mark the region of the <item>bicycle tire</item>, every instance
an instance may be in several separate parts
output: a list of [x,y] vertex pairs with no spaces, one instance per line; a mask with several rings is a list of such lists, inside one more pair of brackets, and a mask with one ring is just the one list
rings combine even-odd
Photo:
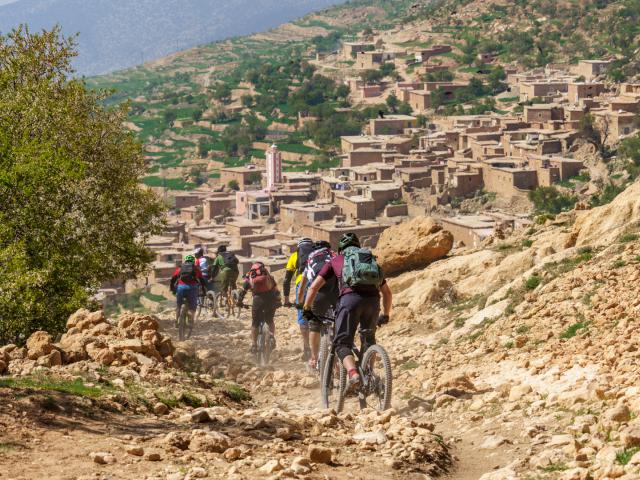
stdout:
[[[363,368],[366,368],[366,375],[372,375],[369,372],[369,366],[371,358],[374,354],[378,355],[383,367],[384,373],[382,377],[384,380],[382,387],[378,384],[375,393],[378,399],[378,410],[383,411],[389,409],[391,406],[392,392],[392,372],[390,359],[385,349],[380,345],[377,344],[370,347],[365,353],[362,363]],[[370,377],[368,381],[372,380]]]
[[181,307],[179,315],[179,320],[178,331],[179,341],[184,341],[185,339],[186,321],[188,313],[188,307],[185,303]]
[[215,318],[216,314],[215,299],[215,293],[211,291],[208,291],[206,295],[205,301],[205,305],[206,309],[210,314],[211,318]]
[[346,397],[347,377],[347,371],[341,363],[339,369],[339,379],[338,396],[336,406],[336,412],[340,414],[343,410]]
[[324,378],[324,370],[331,346],[332,341],[327,331],[323,329],[323,332],[321,337],[320,348],[318,358],[319,371],[318,374],[321,382]]
[[321,382],[321,400],[323,408],[330,408],[331,398],[334,389],[333,368],[329,367],[329,364],[332,364],[335,360],[335,352],[330,351],[325,362],[325,366],[323,368],[323,376]]
[[225,297],[223,293],[219,291],[216,295],[216,307],[217,317],[222,320],[226,320],[226,312]]
[[271,347],[270,334],[267,323],[263,323],[262,326],[263,350],[262,366],[265,367],[269,364],[271,355]]

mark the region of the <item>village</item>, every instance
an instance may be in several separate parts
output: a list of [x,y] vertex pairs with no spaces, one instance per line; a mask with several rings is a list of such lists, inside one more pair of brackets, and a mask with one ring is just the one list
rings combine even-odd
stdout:
[[[279,149],[277,135],[252,145],[265,155],[252,157],[248,165],[220,167],[219,176],[191,191],[174,191],[166,231],[148,243],[157,256],[148,278],[113,282],[104,286],[103,295],[122,294],[151,285],[167,298],[169,277],[186,252],[200,246],[213,253],[222,244],[237,255],[245,273],[254,261],[263,261],[274,272],[283,269],[300,236],[336,243],[344,232],[356,232],[368,247],[375,247],[380,234],[390,226],[415,216],[434,215],[454,236],[457,247],[480,247],[486,238],[530,226],[532,221],[527,195],[537,188],[564,185],[573,179],[586,179],[582,189],[589,190],[590,171],[576,147],[585,116],[592,118],[603,144],[614,144],[634,134],[638,128],[637,115],[640,110],[640,83],[606,83],[603,76],[612,60],[582,60],[576,65],[553,64],[528,71],[516,65],[499,65],[504,71],[504,91],[497,96],[507,110],[472,114],[442,115],[432,102],[454,99],[457,90],[467,88],[470,76],[453,81],[421,81],[427,76],[452,69],[450,54],[454,47],[443,43],[403,51],[379,41],[345,41],[331,55],[310,52],[314,66],[349,87],[354,104],[375,106],[392,96],[411,107],[411,114],[381,111],[365,125],[359,135],[341,136],[336,167],[318,171],[286,171],[286,164],[306,157]],[[465,215],[456,208],[466,199],[481,197],[497,198],[506,209],[487,208]],[[361,73],[382,68],[392,62],[399,81],[364,81]],[[489,53],[481,53],[475,62],[480,68],[496,69],[496,59]],[[299,112],[297,129],[318,120],[309,113]],[[352,76],[335,67],[347,63]]]

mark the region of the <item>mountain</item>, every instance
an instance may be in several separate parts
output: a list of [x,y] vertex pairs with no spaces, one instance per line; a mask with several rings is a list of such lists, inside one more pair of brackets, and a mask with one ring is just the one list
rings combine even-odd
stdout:
[[74,64],[81,75],[95,75],[135,65],[192,46],[226,38],[266,30],[313,11],[344,2],[346,0],[138,0],[134,2],[126,0],[18,0],[12,3],[0,0],[0,32],[5,33],[23,22],[33,30],[51,27],[57,23],[61,25],[64,35],[79,33],[79,56]]

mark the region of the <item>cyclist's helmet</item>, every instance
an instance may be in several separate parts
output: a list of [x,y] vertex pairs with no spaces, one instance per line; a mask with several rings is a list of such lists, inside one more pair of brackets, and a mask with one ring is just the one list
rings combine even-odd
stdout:
[[317,250],[323,249],[324,248],[331,249],[331,245],[329,242],[325,241],[316,241],[314,245],[314,249]]
[[227,248],[226,245],[221,245],[217,248],[217,254],[227,252]]
[[186,255],[184,258],[184,263],[194,263],[195,261],[195,257],[192,255]]
[[194,251],[194,256],[197,258],[199,258],[203,256],[204,254],[204,249],[201,247],[197,247]]
[[339,244],[339,252],[343,251],[349,247],[360,247],[360,241],[355,233],[346,233],[341,237]]
[[300,247],[303,245],[307,244],[314,243],[312,239],[305,237],[306,238],[301,238],[298,243],[298,247]]

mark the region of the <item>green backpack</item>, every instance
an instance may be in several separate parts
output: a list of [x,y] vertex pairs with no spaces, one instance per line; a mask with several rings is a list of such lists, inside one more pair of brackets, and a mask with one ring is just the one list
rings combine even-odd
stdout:
[[367,249],[355,247],[349,247],[343,252],[344,258],[344,263],[342,271],[342,278],[343,284],[350,287],[369,286],[380,287],[383,281],[383,273],[381,268],[377,262],[375,257],[371,251]]

